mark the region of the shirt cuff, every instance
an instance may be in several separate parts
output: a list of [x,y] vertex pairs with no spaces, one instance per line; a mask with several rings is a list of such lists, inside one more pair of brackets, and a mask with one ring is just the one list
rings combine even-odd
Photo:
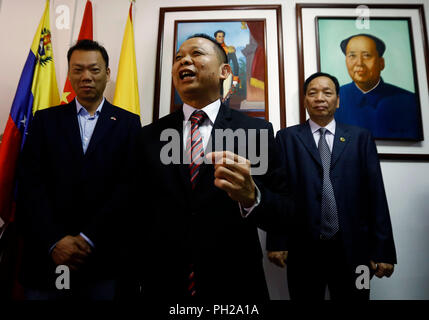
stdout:
[[243,218],[247,218],[250,213],[260,204],[261,200],[261,194],[259,189],[255,183],[255,185],[256,200],[254,204],[254,205],[248,208],[244,208],[239,202],[240,211]]
[[51,254],[53,249],[54,249],[56,245],[58,242],[57,242],[51,246],[49,250],[49,254]]
[[[89,243],[92,248],[96,248],[95,247],[93,243],[87,236],[84,235],[86,234],[80,233],[81,236]],[[55,247],[58,242],[55,243],[55,244],[51,246],[49,250],[49,254],[51,254],[52,251]]]
[[89,243],[92,248],[95,248],[95,246],[91,240],[84,234],[81,232],[80,235],[81,236]]

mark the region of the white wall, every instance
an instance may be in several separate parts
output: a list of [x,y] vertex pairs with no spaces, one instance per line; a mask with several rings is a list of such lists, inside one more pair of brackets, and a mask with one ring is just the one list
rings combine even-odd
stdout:
[[[429,162],[419,162],[382,161],[382,167],[391,215],[398,256],[398,263],[394,275],[389,279],[375,279],[371,282],[373,299],[429,299]],[[134,17],[141,111],[143,125],[151,122],[154,93],[155,66],[157,51],[157,32],[160,7],[207,5],[257,4],[282,4],[286,102],[287,126],[299,123],[298,92],[298,76],[295,7],[297,1],[245,0],[184,0],[138,0]],[[19,78],[37,26],[43,11],[45,0],[0,0],[0,38],[2,42],[0,53],[0,133],[4,128]],[[112,82],[108,85],[105,95],[111,101],[113,97],[114,85],[129,1],[123,0],[93,0],[94,20],[94,39],[100,41],[109,51]],[[67,67],[66,53],[70,43],[77,39],[86,0],[51,0],[51,26],[53,37],[54,55],[60,93],[64,85]],[[284,271],[270,264],[265,260],[266,270],[272,299],[284,299],[288,298]],[[64,4],[69,6],[74,29],[60,30],[55,29],[56,7]],[[373,1],[367,0],[360,3],[425,3],[426,26],[429,26],[429,0],[402,1],[382,0]],[[359,1],[342,0],[337,3],[358,3]],[[299,2],[329,2],[321,0],[298,1]],[[421,108],[429,108],[426,104]]]

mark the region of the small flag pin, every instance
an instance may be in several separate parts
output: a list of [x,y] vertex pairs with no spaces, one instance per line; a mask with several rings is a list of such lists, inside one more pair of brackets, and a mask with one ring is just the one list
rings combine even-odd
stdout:
[[112,120],[116,120],[115,121],[117,120],[116,117],[113,116],[109,118]]
[[345,138],[344,137],[340,137],[340,141],[343,142],[345,142]]

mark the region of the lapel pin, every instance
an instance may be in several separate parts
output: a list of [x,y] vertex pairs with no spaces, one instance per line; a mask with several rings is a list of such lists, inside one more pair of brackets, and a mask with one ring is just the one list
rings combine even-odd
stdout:
[[109,118],[112,120],[116,120],[115,121],[117,120],[116,117],[113,116]]
[[344,137],[340,137],[340,141],[343,142],[345,142],[345,138]]

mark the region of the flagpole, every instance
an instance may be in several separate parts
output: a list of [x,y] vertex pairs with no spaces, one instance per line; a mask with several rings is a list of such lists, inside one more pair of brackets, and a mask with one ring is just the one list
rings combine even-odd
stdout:
[[135,9],[136,0],[130,0],[130,2],[132,6],[131,12],[132,14],[133,28],[134,30],[134,21],[135,13],[136,7]]

